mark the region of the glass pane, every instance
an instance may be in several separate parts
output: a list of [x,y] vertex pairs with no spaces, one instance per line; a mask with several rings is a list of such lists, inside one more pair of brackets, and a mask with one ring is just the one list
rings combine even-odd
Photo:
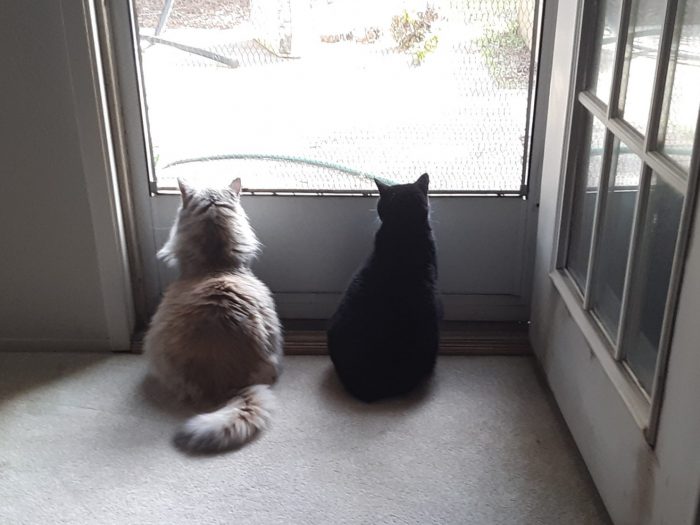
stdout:
[[700,4],[695,0],[680,1],[675,38],[668,70],[667,93],[670,89],[670,101],[665,126],[661,128],[661,150],[687,171],[690,165],[692,146],[700,103],[700,32]]
[[619,30],[621,7],[621,0],[597,0],[597,22],[596,35],[593,44],[592,68],[589,77],[589,83],[588,87],[602,102],[608,104],[614,64],[615,52]]
[[588,259],[592,234],[592,227],[601,171],[606,127],[591,115],[587,113],[586,134],[576,170],[576,174],[570,234],[566,265],[580,289],[584,291],[588,270]]
[[636,318],[630,320],[630,327],[633,331],[626,343],[627,360],[631,368],[646,391],[650,392],[654,375],[664,313],[684,197],[654,173],[651,182],[649,200],[643,226],[642,244],[636,270],[640,287],[630,302]]
[[642,161],[623,144],[615,140],[611,168],[611,176],[604,213],[600,244],[597,250],[597,264],[593,294],[593,308],[610,336],[614,339],[617,337],[621,305],[635,205],[638,193]]
[[133,0],[138,14],[138,34],[156,179],[159,189],[177,189],[176,177],[185,176],[196,183],[222,183],[239,173],[247,189],[309,192],[374,190],[373,175],[397,182],[409,182],[425,171],[430,172],[432,191],[520,193],[528,141],[527,123],[536,0],[481,1],[453,0],[424,1],[290,0],[174,1],[168,18],[164,0]]
[[625,60],[625,75],[623,75],[623,87],[621,91],[620,108],[626,121],[633,125],[640,133],[645,134],[651,102],[659,44],[663,27],[666,2],[657,0],[633,0],[630,18],[630,23]]

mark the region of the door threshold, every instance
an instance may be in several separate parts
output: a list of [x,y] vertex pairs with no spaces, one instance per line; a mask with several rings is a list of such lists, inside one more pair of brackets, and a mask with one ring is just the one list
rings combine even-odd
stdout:
[[[443,323],[439,353],[443,355],[500,355],[519,356],[532,354],[528,336],[528,324],[507,322],[457,322],[452,321]],[[285,355],[327,355],[325,326],[328,322],[321,320],[284,320],[283,324],[285,328]]]
[[[481,355],[521,356],[532,354],[528,333],[528,323],[500,322],[476,322],[449,321],[442,323],[439,354],[460,356]],[[284,347],[284,355],[327,355],[326,336],[327,320],[298,320],[283,320],[285,342]],[[132,353],[142,353],[142,334],[135,339],[131,349]]]

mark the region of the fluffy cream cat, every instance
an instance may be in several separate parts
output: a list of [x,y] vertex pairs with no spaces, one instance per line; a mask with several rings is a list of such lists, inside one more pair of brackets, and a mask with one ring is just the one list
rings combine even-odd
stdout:
[[225,189],[196,189],[179,180],[182,203],[168,240],[158,254],[160,258],[179,267],[180,277],[167,289],[143,342],[152,374],[183,400],[223,405],[218,410],[192,417],[176,435],[176,443],[189,451],[217,451],[239,447],[268,425],[272,395],[268,386],[275,382],[279,374],[283,343],[281,327],[270,290],[251,272],[250,265],[259,249],[259,243],[240,204],[241,180],[236,179]]

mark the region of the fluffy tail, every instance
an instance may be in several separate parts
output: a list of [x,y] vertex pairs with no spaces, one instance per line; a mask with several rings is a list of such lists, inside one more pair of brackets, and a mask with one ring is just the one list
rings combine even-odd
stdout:
[[219,409],[213,412],[198,415],[188,420],[175,436],[175,442],[179,447],[192,452],[218,452],[239,447],[243,445],[268,426],[274,399],[268,385],[254,385],[245,388],[238,392],[236,396]]

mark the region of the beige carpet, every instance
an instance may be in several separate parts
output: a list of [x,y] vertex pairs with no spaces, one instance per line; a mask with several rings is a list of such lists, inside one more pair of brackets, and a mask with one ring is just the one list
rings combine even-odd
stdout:
[[96,523],[159,524],[201,523],[260,524],[540,524],[567,525],[608,523],[605,511],[552,401],[537,379],[531,357],[441,357],[435,378],[424,392],[409,399],[368,406],[348,399],[339,388],[326,357],[290,357],[277,390],[278,404],[273,428],[241,451],[213,457],[189,457],[175,450],[169,441],[177,424],[189,413],[166,402],[158,390],[144,380],[144,359],[138,355],[18,354],[0,354],[0,524]]

